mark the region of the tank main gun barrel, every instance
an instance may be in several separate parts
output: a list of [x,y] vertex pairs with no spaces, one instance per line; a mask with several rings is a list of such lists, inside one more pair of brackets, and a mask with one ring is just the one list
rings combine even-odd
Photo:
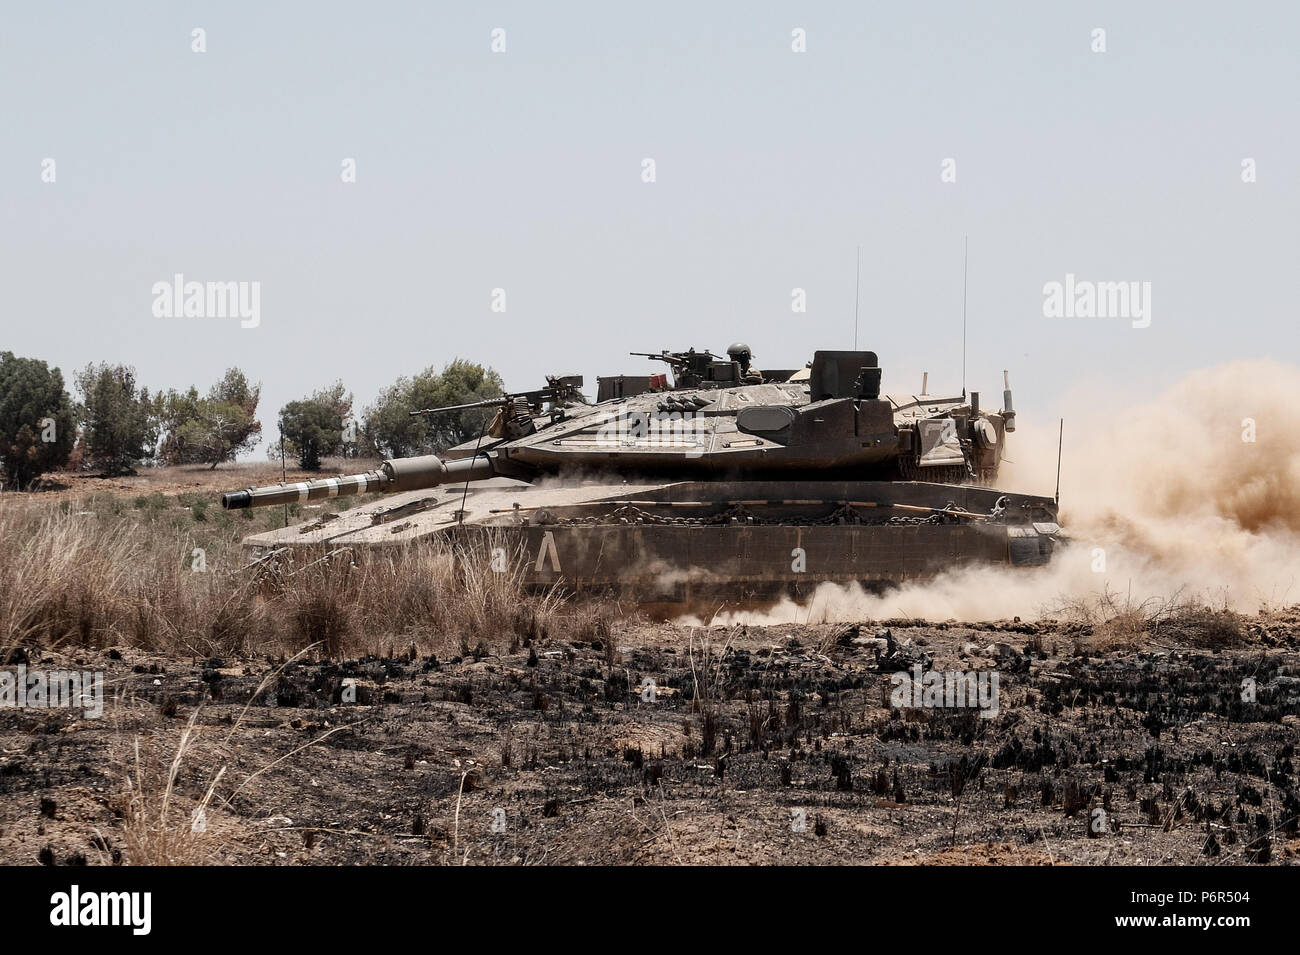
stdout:
[[485,453],[474,457],[447,462],[435,455],[388,459],[377,469],[360,474],[318,479],[302,482],[248,488],[223,494],[222,505],[224,509],[240,509],[271,506],[373,492],[390,493],[427,489],[445,484],[484,479],[496,474],[492,458]]

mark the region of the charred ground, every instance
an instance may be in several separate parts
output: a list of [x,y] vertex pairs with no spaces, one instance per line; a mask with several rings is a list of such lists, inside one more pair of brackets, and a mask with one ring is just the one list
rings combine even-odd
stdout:
[[[496,650],[483,642],[464,655],[405,654],[330,660],[159,655],[125,647],[14,651],[32,667],[104,670],[109,687],[104,718],[89,721],[66,711],[0,709],[0,860],[7,863],[111,864],[170,861],[245,864],[829,863],[1288,864],[1300,856],[1295,745],[1300,724],[1300,614],[1292,610],[1244,620],[1238,628],[1167,629],[1159,642],[1099,649],[1091,628],[1049,622],[970,626],[891,621],[873,624],[696,629],[594,618],[588,627],[553,636],[544,625],[525,626]],[[890,675],[910,660],[938,670],[998,670],[1000,713],[890,706]],[[1255,702],[1242,700],[1243,680],[1253,680]]]

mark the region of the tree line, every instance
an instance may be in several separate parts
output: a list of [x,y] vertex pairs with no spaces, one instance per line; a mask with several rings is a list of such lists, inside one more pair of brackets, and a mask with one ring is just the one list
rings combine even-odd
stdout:
[[[232,367],[204,393],[197,387],[152,392],[138,384],[134,368],[124,364],[92,363],[73,374],[74,398],[67,390],[62,372],[41,360],[0,351],[0,464],[7,487],[27,487],[43,473],[71,469],[119,476],[144,466],[203,465],[214,468],[252,449],[264,435],[258,413],[262,385],[251,383],[243,371]],[[487,408],[412,417],[410,411],[481,401],[503,395],[502,381],[494,369],[456,358],[439,370],[433,367],[391,383],[358,415],[353,414],[353,395],[340,380],[281,407],[268,446],[268,458],[278,459],[282,451],[304,470],[320,470],[324,457],[399,457],[437,452],[479,436],[493,412]]]

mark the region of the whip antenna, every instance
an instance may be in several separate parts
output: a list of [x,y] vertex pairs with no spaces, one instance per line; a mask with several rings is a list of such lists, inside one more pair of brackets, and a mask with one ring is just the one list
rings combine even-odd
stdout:
[[[284,486],[287,482],[287,472],[285,458],[285,453],[283,429],[283,419],[281,416],[280,423],[280,454],[282,466],[282,478],[281,485]],[[285,527],[288,528],[289,524],[289,509],[287,501],[284,506],[284,515]]]
[[962,397],[966,398],[966,362],[967,340],[967,271],[968,249],[968,236],[964,236],[963,247],[963,290],[962,313]]
[[1058,434],[1058,460],[1055,497],[1054,499],[1057,504],[1059,504],[1060,485],[1061,453],[1063,437],[1063,418],[1061,418]]
[[860,277],[860,252],[861,248],[859,244],[856,251],[855,291],[854,332],[854,350],[858,350],[858,329],[859,307]]

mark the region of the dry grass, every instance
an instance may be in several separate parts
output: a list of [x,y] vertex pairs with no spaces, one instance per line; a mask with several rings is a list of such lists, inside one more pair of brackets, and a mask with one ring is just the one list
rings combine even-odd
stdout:
[[196,734],[196,722],[200,709],[196,707],[181,734],[174,756],[164,769],[152,759],[152,748],[148,742],[143,755],[139,736],[134,740],[132,771],[126,777],[121,833],[129,862],[134,865],[190,865],[209,864],[215,861],[217,844],[210,830],[209,816],[217,786],[225,773],[225,765],[218,770],[201,798],[195,801],[184,798],[177,790],[177,781]]
[[713,755],[716,749],[722,704],[727,698],[725,658],[730,650],[735,631],[729,632],[721,647],[715,647],[711,630],[705,627],[701,632],[698,644],[693,629],[688,635],[688,657],[692,681],[692,697],[691,708],[700,715],[701,746],[700,755],[707,757]]
[[[454,549],[446,542],[433,542],[356,559],[349,552],[300,556],[292,563],[250,569],[238,541],[256,526],[204,507],[204,499],[155,495],[134,500],[103,494],[87,498],[0,504],[0,660],[17,646],[137,647],[155,652],[218,656],[263,652],[293,652],[315,643],[329,656],[415,652],[484,653],[548,635],[561,604],[558,595],[525,594],[518,560],[503,574],[490,569],[489,549],[502,543],[490,537]],[[202,551],[203,570],[196,570],[196,549]]]
[[1149,597],[1139,601],[1128,595],[1122,597],[1108,589],[1099,593],[1065,599],[1048,611],[1075,632],[1076,651],[1130,651],[1152,643],[1168,643],[1207,649],[1222,649],[1241,645],[1245,639],[1242,618],[1226,606],[1216,608],[1197,598],[1187,598],[1180,591],[1168,597]]
[[220,610],[227,589],[220,575],[191,572],[193,539],[170,522],[142,522],[110,510],[99,512],[72,506],[56,505],[30,509],[0,511],[0,651],[29,643],[53,648],[66,643],[96,648],[121,643],[152,650],[183,649],[198,652],[197,645],[217,643],[224,618]]
[[1198,603],[1184,606],[1167,624],[1164,631],[1167,636],[1171,635],[1180,642],[1201,648],[1216,650],[1240,646],[1246,642],[1242,616],[1224,606],[1216,608],[1206,604]]
[[244,724],[255,699],[290,665],[315,647],[307,647],[266,674],[224,736],[218,766],[209,766],[206,773],[211,778],[198,797],[186,796],[178,782],[188,773],[191,777],[205,772],[193,766],[187,772],[183,764],[203,761],[194,754],[201,731],[198,724],[202,706],[195,707],[179,736],[173,756],[164,768],[156,756],[157,732],[134,738],[131,745],[131,770],[126,774],[125,789],[120,800],[121,834],[128,860],[132,865],[195,865],[216,863],[225,839],[239,838],[235,833],[223,834],[231,828],[223,812],[251,781],[290,757],[355,724],[342,724],[247,775],[243,781],[222,798],[217,789],[231,764],[228,757],[236,751],[229,748]]
[[365,555],[355,560],[349,552],[319,559],[295,571],[285,571],[278,586],[292,629],[293,645],[320,643],[331,657],[353,650],[383,656],[411,650],[483,655],[501,648],[517,649],[521,640],[546,637],[559,608],[559,594],[533,595],[524,593],[521,562],[512,560],[504,573],[490,569],[490,552],[504,542],[489,536],[462,549],[437,541]]

